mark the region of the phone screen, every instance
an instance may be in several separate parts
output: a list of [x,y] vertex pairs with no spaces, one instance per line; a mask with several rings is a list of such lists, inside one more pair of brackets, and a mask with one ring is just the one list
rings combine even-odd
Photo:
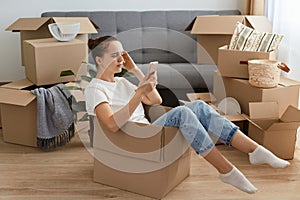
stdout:
[[149,70],[148,73],[151,73],[157,70],[158,65],[158,61],[153,61],[155,62],[150,62]]

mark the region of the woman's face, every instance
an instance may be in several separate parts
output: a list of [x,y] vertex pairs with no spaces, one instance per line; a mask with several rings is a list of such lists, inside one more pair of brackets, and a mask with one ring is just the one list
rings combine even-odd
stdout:
[[124,60],[122,56],[124,51],[124,50],[121,43],[118,41],[114,41],[110,42],[107,48],[102,57],[97,57],[97,65],[98,63],[99,67],[102,67],[104,71],[109,71],[113,73],[118,73],[122,71],[122,67],[124,63]]

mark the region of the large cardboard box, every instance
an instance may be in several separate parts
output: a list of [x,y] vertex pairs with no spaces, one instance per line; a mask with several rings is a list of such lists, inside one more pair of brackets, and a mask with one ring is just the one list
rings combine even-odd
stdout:
[[[26,63],[24,61],[24,56],[25,58],[23,47],[24,43],[22,42],[25,40],[37,39],[46,38],[52,38],[52,36],[48,29],[48,24],[59,22],[80,22],[80,30],[76,38],[77,39],[81,40],[86,44],[88,40],[88,33],[97,33],[98,26],[86,17],[43,17],[41,18],[20,18],[18,19],[8,27],[7,26],[6,31],[20,32],[21,48],[22,65],[26,67]],[[88,55],[88,46],[86,45],[83,47],[85,50],[85,57],[87,61]]]
[[249,127],[249,131],[248,136],[271,151],[280,158],[285,159],[293,159],[294,155],[296,139],[297,129],[300,124],[300,110],[293,106],[288,106],[284,113],[281,115],[279,115],[277,102],[258,102],[249,104],[250,110]]
[[36,96],[30,92],[30,87],[34,84],[25,78],[21,80],[17,81],[4,85],[0,86],[0,102],[2,121],[3,137],[5,142],[7,142],[29,146],[36,147],[37,143],[36,116],[37,109],[36,100]]
[[198,41],[197,50],[197,60],[198,64],[218,64],[218,48],[225,45],[229,44],[234,30],[237,22],[240,22],[250,27],[259,31],[272,32],[272,28],[271,24],[265,16],[246,16],[242,15],[228,16],[222,16],[212,15],[210,16],[199,16],[195,17],[185,30],[197,35],[197,43]]
[[223,77],[228,77],[243,78],[247,79],[249,78],[248,65],[248,60],[259,59],[263,59],[276,60],[277,53],[276,51],[266,52],[241,51],[237,50],[230,50],[228,49],[228,45],[224,45],[218,49],[218,69]]
[[180,132],[178,128],[172,127],[163,127],[152,125],[145,125],[133,122],[129,122],[119,131],[115,133],[111,133],[98,123],[97,118],[94,121],[95,126],[94,133],[94,155],[95,159],[94,172],[94,181],[150,197],[160,199],[167,195],[171,190],[189,176],[190,168],[190,150],[189,145]]
[[239,103],[241,107],[242,112],[249,115],[249,102],[266,102],[270,101],[278,103],[279,115],[280,116],[283,114],[289,105],[293,106],[298,107],[299,94],[300,82],[292,80],[283,76],[281,76],[280,82],[278,86],[273,88],[261,88],[255,87],[250,85],[248,80],[233,78],[221,77],[219,73],[215,71],[214,76],[213,93],[218,100],[220,100],[226,97],[232,97],[236,99]]
[[[85,52],[85,48],[86,44],[80,40],[75,39],[71,41],[67,42],[59,42],[53,38],[44,38],[46,39],[26,40],[25,39],[23,49],[24,53],[24,61],[26,64],[25,72],[28,79],[38,86],[42,85],[55,84],[55,83],[72,81],[76,80],[76,75],[80,67],[86,56]],[[71,70],[76,74],[74,75],[61,77],[60,73],[65,70]]]

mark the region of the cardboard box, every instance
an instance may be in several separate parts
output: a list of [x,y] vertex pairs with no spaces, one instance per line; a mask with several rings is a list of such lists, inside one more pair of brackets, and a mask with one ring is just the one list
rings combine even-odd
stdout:
[[18,81],[7,84],[0,87],[0,102],[2,121],[2,129],[4,141],[7,142],[29,146],[36,147],[37,143],[36,116],[37,109],[36,100],[36,96],[31,93],[29,87],[33,85],[33,83],[26,79],[23,79]]
[[213,93],[218,100],[220,100],[226,97],[232,97],[236,99],[239,103],[241,107],[242,112],[249,115],[249,102],[267,102],[271,101],[273,102],[277,102],[279,107],[279,115],[281,116],[285,111],[289,105],[293,106],[298,107],[299,94],[300,82],[292,80],[282,76],[279,84],[277,87],[264,89],[255,87],[250,85],[248,80],[232,78],[221,77],[219,73],[215,71],[214,76]]
[[[99,125],[97,118],[94,122],[95,126],[94,137],[94,155],[95,159],[94,172],[94,181],[150,197],[160,199],[165,196],[175,187],[182,182],[185,178],[189,176],[190,168],[190,150],[189,145],[177,128],[173,127],[163,127],[152,125],[145,125],[132,122],[128,122],[120,131],[113,133],[107,131],[104,127]],[[154,110],[156,117],[158,112]]]
[[76,75],[82,63],[85,59],[85,48],[86,44],[80,40],[75,39],[71,41],[67,42],[59,42],[53,38],[45,38],[47,39],[25,40],[23,48],[24,54],[24,61],[26,64],[25,72],[28,79],[38,86],[42,85],[55,84],[55,83],[73,81],[76,79],[76,76],[67,76],[61,77],[60,73],[65,70],[72,70]]
[[[26,66],[24,59],[23,41],[26,40],[37,39],[48,38],[52,38],[52,36],[48,29],[48,24],[59,22],[80,22],[80,30],[76,38],[77,39],[82,40],[87,45],[88,40],[88,33],[98,33],[96,29],[100,28],[94,23],[86,17],[43,17],[41,18],[20,18],[16,20],[13,24],[6,28],[6,31],[20,32],[21,48],[22,66]],[[88,57],[88,46],[86,45],[84,47],[85,51],[85,61]]]
[[2,128],[2,124],[1,113],[1,105],[0,107],[0,128]]
[[277,53],[276,51],[268,52],[258,52],[248,51],[230,50],[228,49],[228,45],[224,45],[218,49],[218,70],[220,71],[221,75],[225,77],[229,77],[242,78],[249,79],[248,64],[248,60],[259,59],[265,59],[276,60]]
[[296,139],[297,129],[300,124],[300,110],[292,106],[288,106],[284,113],[280,116],[277,102],[259,102],[257,103],[249,103],[250,110],[249,127],[249,137],[251,138],[271,151],[280,158],[285,159],[293,159],[294,155]]
[[212,93],[208,92],[204,92],[202,93],[188,93],[186,94],[189,100],[191,101],[198,100],[202,100],[207,103],[209,104],[211,103],[215,103],[217,99],[215,97]]
[[197,35],[197,43],[198,41],[197,50],[197,60],[198,64],[218,64],[218,48],[225,45],[229,45],[233,32],[238,21],[250,27],[259,31],[272,32],[272,28],[271,24],[265,16],[246,16],[242,15],[230,16],[221,16],[212,15],[208,16],[199,16],[195,17],[185,30]]
[[[0,108],[0,128],[2,128],[1,115],[1,105]],[[9,82],[0,82],[0,86],[8,83]]]

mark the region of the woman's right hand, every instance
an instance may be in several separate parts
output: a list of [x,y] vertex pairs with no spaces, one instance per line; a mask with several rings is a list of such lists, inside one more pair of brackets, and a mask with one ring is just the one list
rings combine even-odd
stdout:
[[139,84],[137,90],[138,91],[144,96],[145,96],[154,90],[157,84],[156,72],[152,72],[151,74],[147,74]]

